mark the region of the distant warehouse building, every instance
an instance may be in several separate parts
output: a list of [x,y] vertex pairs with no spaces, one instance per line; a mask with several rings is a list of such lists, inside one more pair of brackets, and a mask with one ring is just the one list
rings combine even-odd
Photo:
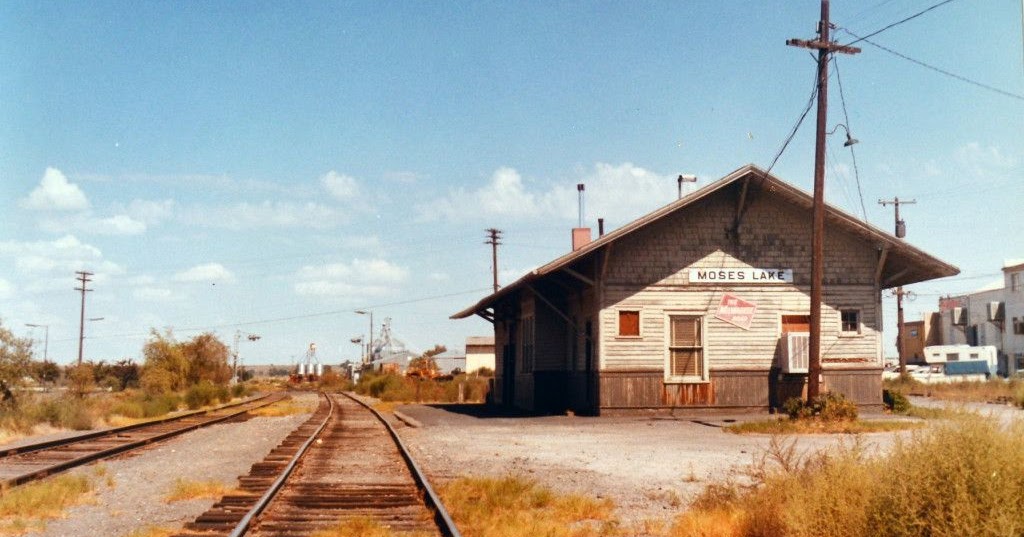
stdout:
[[[573,230],[573,251],[537,269],[451,317],[478,315],[493,322],[496,354],[494,401],[529,410],[559,412],[569,409],[592,413],[689,408],[770,408],[802,393],[806,382],[812,197],[750,164],[701,189],[593,241],[586,230]],[[864,405],[881,404],[882,341],[882,290],[959,273],[958,269],[831,206],[826,214],[824,303],[822,309],[823,389],[838,391]]]

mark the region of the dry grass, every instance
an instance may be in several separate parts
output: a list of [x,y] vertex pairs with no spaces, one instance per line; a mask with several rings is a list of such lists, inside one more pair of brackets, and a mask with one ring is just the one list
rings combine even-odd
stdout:
[[386,526],[368,517],[359,517],[344,521],[333,527],[325,530],[318,531],[310,535],[310,537],[429,537],[437,534],[429,532],[395,532]]
[[380,401],[372,405],[374,409],[381,413],[393,413],[396,408],[406,403],[401,402],[392,401]]
[[245,493],[218,481],[197,481],[178,478],[175,482],[170,492],[163,498],[167,503],[197,499],[218,499],[228,494],[243,494]]
[[28,531],[44,527],[47,520],[61,517],[67,508],[88,502],[94,486],[88,476],[77,474],[62,474],[43,481],[36,482],[0,492],[0,535],[20,535]]
[[151,526],[147,526],[136,530],[135,530],[125,535],[124,537],[169,537],[180,532],[180,530]]
[[940,421],[927,430],[916,431],[907,438],[898,438],[890,453],[869,457],[859,438],[841,447],[810,454],[797,452],[794,441],[775,438],[763,458],[750,468],[748,484],[728,483],[711,485],[695,501],[691,510],[676,519],[671,536],[722,535],[771,537],[824,535],[857,537],[878,535],[914,537],[935,536],[1021,536],[1024,520],[1024,422],[1003,426],[995,420],[970,415],[949,421]]
[[621,535],[619,523],[614,514],[614,505],[609,499],[595,499],[576,494],[557,494],[532,481],[514,477],[497,478],[461,478],[441,486],[440,495],[453,518],[465,537],[525,537],[530,536],[565,537],[591,537]]
[[924,426],[922,422],[877,420],[866,421],[858,420],[851,421],[839,420],[835,421],[813,420],[793,420],[786,418],[748,422],[731,425],[724,428],[727,432],[738,434],[853,434],[901,431],[920,428]]
[[318,401],[306,402],[299,402],[290,398],[257,409],[250,412],[253,416],[268,417],[282,417],[301,414],[305,414],[314,412]]
[[926,384],[911,378],[884,380],[884,387],[900,391],[905,394],[929,396],[940,400],[956,402],[973,402],[1018,403],[1024,395],[1024,380],[1016,378],[1007,380],[999,378],[994,378],[984,382],[974,381]]

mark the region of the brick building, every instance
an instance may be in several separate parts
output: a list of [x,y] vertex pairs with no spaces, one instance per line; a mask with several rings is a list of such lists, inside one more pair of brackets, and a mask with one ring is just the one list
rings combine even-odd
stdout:
[[[806,334],[809,326],[810,246],[812,197],[750,164],[709,185],[591,242],[579,241],[574,249],[451,317],[478,315],[493,322],[496,354],[494,401],[529,410],[559,412],[567,409],[595,413],[668,409],[680,407],[769,408],[801,394],[806,382]],[[822,308],[823,388],[840,391],[863,405],[881,404],[881,294],[884,289],[957,274],[959,270],[890,235],[830,206],[826,214],[824,301]]]

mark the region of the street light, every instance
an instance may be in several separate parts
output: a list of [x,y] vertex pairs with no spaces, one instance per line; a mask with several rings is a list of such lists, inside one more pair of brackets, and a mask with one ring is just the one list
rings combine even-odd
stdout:
[[44,356],[44,362],[48,360],[48,333],[49,325],[38,324],[26,323],[25,326],[33,328],[40,327],[45,328]]
[[369,325],[369,336],[367,342],[367,353],[365,358],[364,363],[368,363],[372,361],[372,356],[373,328],[373,310],[356,310],[354,313],[362,315],[369,315],[370,324]]

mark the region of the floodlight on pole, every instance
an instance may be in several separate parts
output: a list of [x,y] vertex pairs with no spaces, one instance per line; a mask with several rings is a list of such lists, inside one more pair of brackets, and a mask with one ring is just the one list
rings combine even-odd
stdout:
[[369,315],[369,334],[367,342],[366,340],[367,348],[365,363],[371,362],[373,357],[373,351],[372,347],[373,343],[373,311],[368,309],[366,310],[355,310],[355,314],[365,315]]

